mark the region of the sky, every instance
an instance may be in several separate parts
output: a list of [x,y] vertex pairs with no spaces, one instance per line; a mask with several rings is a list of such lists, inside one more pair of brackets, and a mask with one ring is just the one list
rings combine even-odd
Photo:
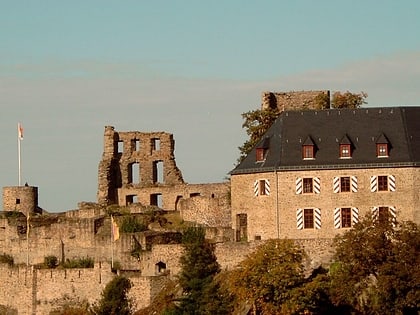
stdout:
[[242,126],[242,113],[260,108],[262,91],[284,91],[319,90],[365,92],[369,95],[365,107],[420,105],[420,1],[332,0],[302,0],[290,1],[268,0],[171,0],[137,1],[83,0],[22,0],[18,1],[0,0],[0,167],[0,187],[18,185],[18,156],[17,123],[23,123],[24,137],[21,143],[21,182],[38,187],[40,207],[50,212],[58,212],[76,209],[80,201],[96,201],[98,166],[102,156],[104,126],[111,125],[118,131],[164,131],[174,134],[176,161],[187,183],[223,182],[239,156],[238,148],[247,138]]

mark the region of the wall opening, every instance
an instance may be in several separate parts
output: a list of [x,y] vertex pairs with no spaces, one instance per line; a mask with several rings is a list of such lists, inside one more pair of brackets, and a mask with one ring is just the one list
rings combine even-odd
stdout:
[[154,161],[153,164],[153,182],[156,183],[162,183],[164,182],[163,175],[164,168],[163,161]]
[[199,191],[198,193],[190,193],[190,198],[198,196],[200,196],[200,195]]
[[242,214],[237,214],[236,219],[236,241],[246,241],[247,239],[247,214],[241,213]]
[[130,141],[132,142],[131,143],[132,151],[140,151],[140,140],[138,139],[134,139]]
[[134,203],[138,203],[138,196],[136,195],[127,195],[126,198],[126,205],[129,205]]
[[161,261],[159,261],[159,262],[155,264],[155,268],[156,274],[158,274],[162,273],[166,271],[166,267],[167,268],[165,263]]
[[123,141],[118,141],[117,144],[117,153],[123,153],[124,147]]
[[176,197],[175,206],[175,211],[177,211],[179,201],[183,198],[181,197],[183,196],[179,195]]
[[134,162],[134,163],[129,164],[128,173],[128,183],[137,184],[141,183],[140,182],[140,165],[138,162]]
[[17,205],[20,204],[20,199],[18,198],[17,197],[15,205],[16,203]]
[[157,193],[155,194],[151,194],[150,197],[150,205],[156,206],[160,208],[162,208],[163,202],[162,194],[161,193]]
[[161,146],[161,143],[159,138],[152,138],[151,141],[152,151],[159,151]]

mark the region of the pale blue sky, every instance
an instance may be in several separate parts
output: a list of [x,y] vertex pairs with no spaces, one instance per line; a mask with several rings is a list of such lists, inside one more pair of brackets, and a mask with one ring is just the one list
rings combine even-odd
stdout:
[[420,105],[420,42],[418,34],[420,27],[420,1],[308,1],[197,1],[95,1],[6,1],[0,0],[0,140],[2,144],[0,176],[0,186],[18,185],[16,125],[20,120],[25,128],[25,138],[22,143],[22,181],[39,187],[39,205],[49,211],[60,211],[76,208],[79,201],[96,201],[97,167],[101,158],[104,125],[113,125],[117,130],[164,131],[174,133],[176,144],[176,159],[186,181],[191,183],[220,182],[232,168],[239,154],[237,148],[245,139],[240,113],[260,107],[261,92],[318,89],[364,91],[369,94],[367,106]]

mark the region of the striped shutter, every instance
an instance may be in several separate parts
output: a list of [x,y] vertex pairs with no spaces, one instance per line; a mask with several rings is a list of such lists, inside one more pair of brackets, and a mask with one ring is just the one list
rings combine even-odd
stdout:
[[314,177],[313,180],[313,189],[314,193],[319,194],[320,194],[320,179],[318,177]]
[[350,181],[351,179],[351,191],[353,192],[357,192],[358,189],[357,178],[356,176],[351,176]]
[[396,189],[395,176],[391,175],[388,176],[389,191],[394,192],[396,191]]
[[371,192],[376,192],[378,189],[377,176],[371,176],[370,183],[370,188]]
[[297,209],[296,215],[297,223],[297,229],[301,230],[302,228],[303,230],[303,209]]
[[303,190],[303,179],[301,178],[297,178],[296,181],[296,194],[302,194]]
[[334,228],[338,229],[341,228],[341,208],[335,208],[334,213]]
[[265,195],[270,195],[270,185],[269,180],[264,180],[264,183]]
[[255,197],[258,196],[259,192],[259,182],[257,179],[254,183],[254,195]]
[[321,227],[321,210],[317,208],[314,208],[314,223],[315,229],[320,229]]
[[379,207],[373,207],[372,210],[372,220],[374,221],[378,220],[379,214]]
[[359,212],[358,208],[353,207],[351,208],[352,214],[352,226],[355,226],[353,225],[359,222]]
[[339,193],[340,191],[340,177],[334,177],[333,182],[333,192],[335,193]]
[[393,224],[395,224],[396,220],[396,208],[391,206],[389,208],[389,213],[392,219]]

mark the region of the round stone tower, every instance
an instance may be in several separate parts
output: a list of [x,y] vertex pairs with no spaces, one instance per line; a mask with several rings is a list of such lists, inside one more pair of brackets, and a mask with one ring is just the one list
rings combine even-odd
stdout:
[[21,212],[25,214],[38,212],[38,187],[29,186],[25,185],[26,186],[13,186],[3,187],[3,211],[17,211]]

